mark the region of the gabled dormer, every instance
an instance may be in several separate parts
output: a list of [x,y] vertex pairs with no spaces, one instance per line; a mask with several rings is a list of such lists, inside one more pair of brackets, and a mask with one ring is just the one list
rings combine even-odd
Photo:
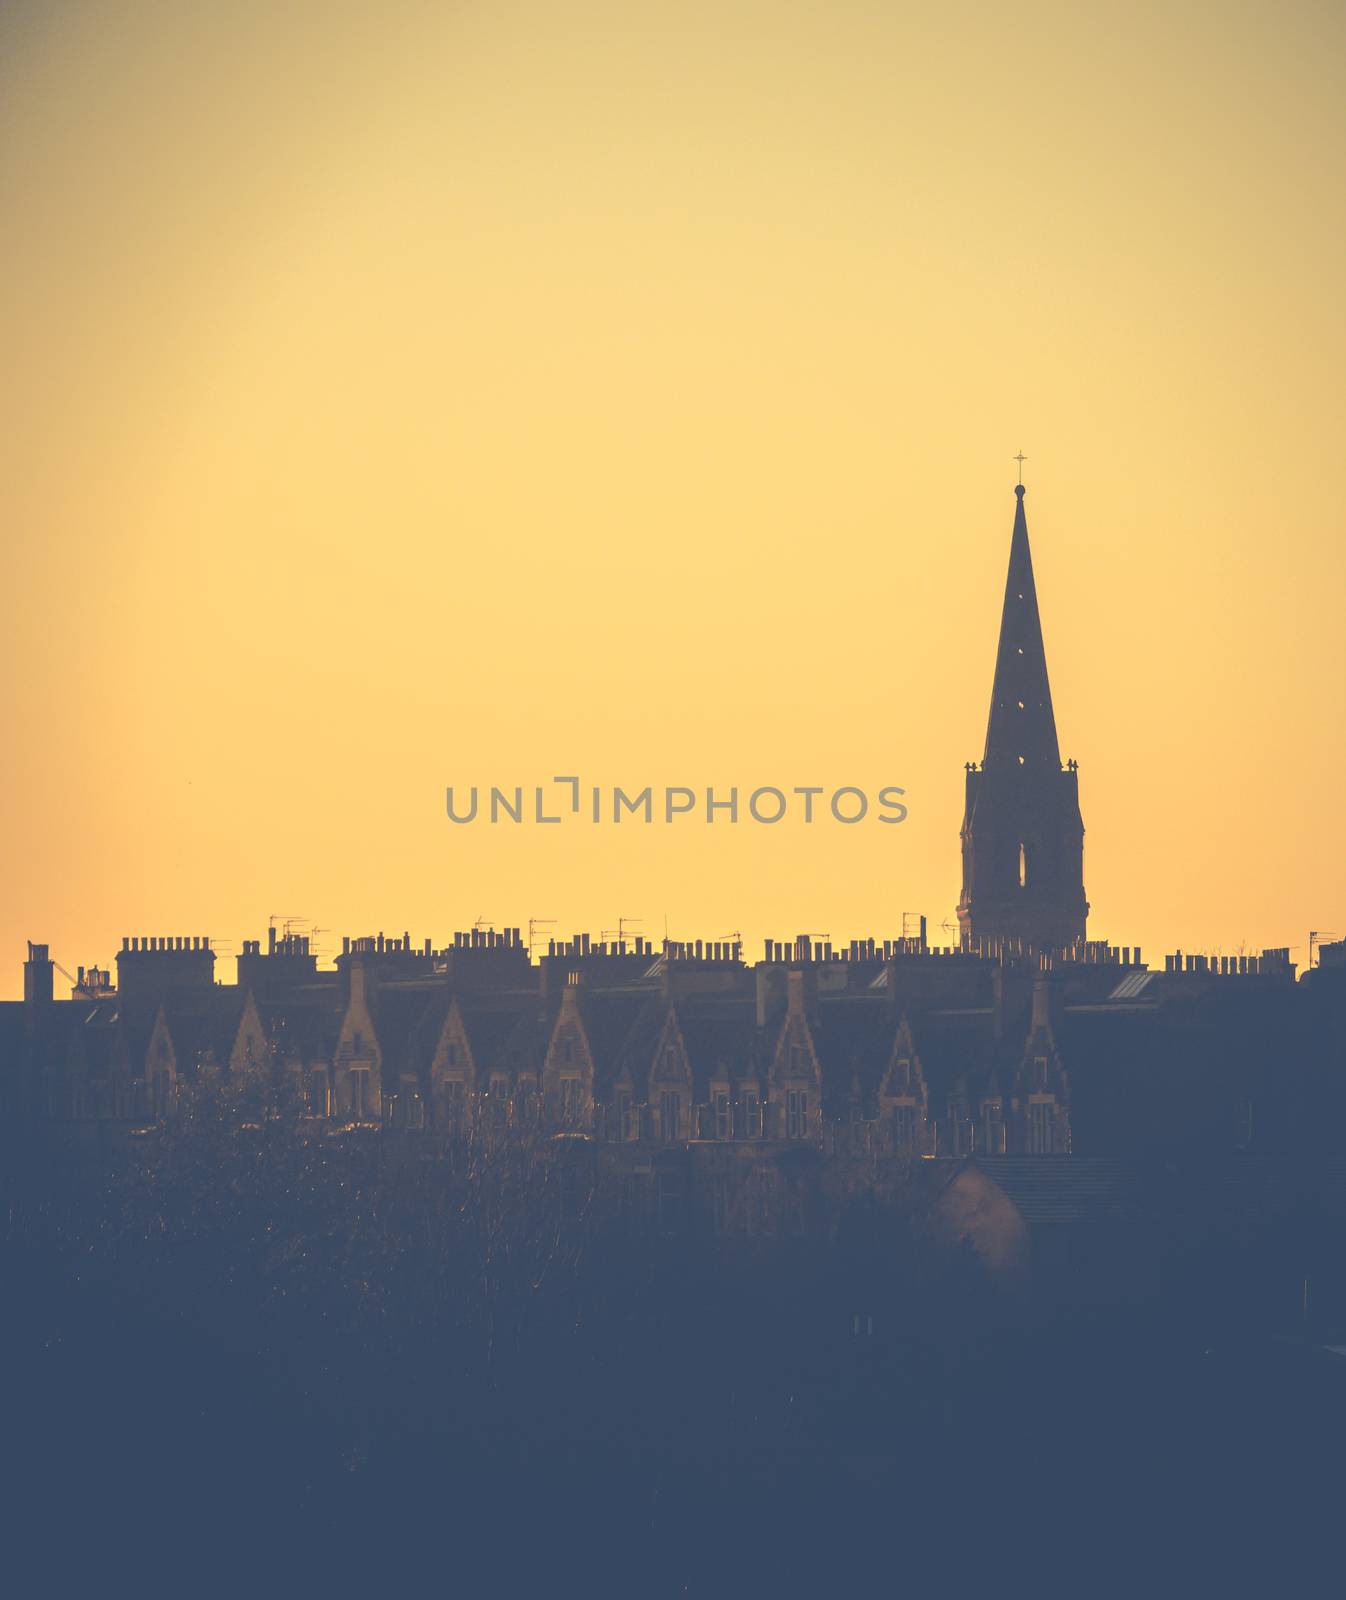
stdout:
[[269,1069],[271,1057],[271,1042],[254,994],[249,989],[230,1051],[228,1067],[231,1077],[253,1079],[264,1076]]
[[911,1158],[929,1153],[931,1141],[928,1086],[908,1016],[904,1013],[898,1023],[879,1091],[879,1111],[881,1124],[887,1131],[894,1153]]
[[478,1087],[477,1064],[463,1015],[456,995],[451,998],[436,1040],[430,1064],[430,1093],[436,1125],[449,1132],[464,1132],[470,1121]]
[[379,1122],[382,1114],[382,1060],[373,1010],[372,977],[368,963],[352,957],[348,969],[350,993],[338,1033],[333,1070],[332,1094],[334,1115],[355,1122]]
[[805,1003],[804,974],[797,970],[788,971],[786,1010],[772,1051],[769,1075],[771,1111],[770,1132],[777,1138],[802,1139],[814,1137],[821,1129],[821,1069]]
[[655,1137],[666,1143],[683,1142],[692,1138],[694,1081],[691,1061],[676,1006],[670,1003],[666,1010],[649,1069],[647,1097]]
[[162,1118],[170,1115],[177,1104],[178,1062],[165,1008],[162,1001],[157,1008],[146,1050],[144,1068],[147,1108],[151,1116]]
[[1030,1026],[1011,1086],[1006,1124],[1006,1146],[1012,1154],[1057,1155],[1070,1154],[1070,1082],[1060,1056],[1052,1020],[1050,977],[1043,973],[1034,985]]
[[544,1114],[549,1125],[559,1129],[586,1130],[591,1126],[593,1109],[594,1059],[579,1000],[580,989],[574,974],[562,989],[560,1005],[548,1042],[543,1065]]

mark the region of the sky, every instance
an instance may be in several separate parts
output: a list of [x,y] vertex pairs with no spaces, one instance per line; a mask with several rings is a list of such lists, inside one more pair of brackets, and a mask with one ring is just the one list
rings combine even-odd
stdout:
[[[1310,928],[1346,933],[1346,558],[1340,481],[1346,329],[1346,11],[1322,4],[920,6],[859,0],[233,1],[5,0],[0,22],[0,710],[8,779],[0,789],[0,996],[20,993],[25,939],[46,941],[63,967],[109,961],[125,935],[211,935],[223,956],[289,918],[326,949],[378,929],[441,942],[473,923],[695,938],[890,937],[921,912],[938,942],[959,898],[963,765],[982,754],[1020,451],[1062,756],[1079,761],[1091,936],[1164,952],[1306,949]],[[535,786],[566,773],[591,786],[905,788],[905,823],[451,825],[445,788]]]

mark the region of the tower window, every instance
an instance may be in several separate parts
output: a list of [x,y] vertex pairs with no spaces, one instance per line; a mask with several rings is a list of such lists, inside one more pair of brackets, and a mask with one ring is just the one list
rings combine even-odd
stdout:
[[1018,866],[1019,878],[1019,885],[1022,889],[1027,886],[1027,869],[1026,846],[1021,842],[1019,846]]
[[1018,709],[1022,711],[1025,709],[1025,702],[1021,700],[1017,702]]
[[1025,765],[1025,757],[1021,754],[1017,756],[1017,761],[1019,765]]

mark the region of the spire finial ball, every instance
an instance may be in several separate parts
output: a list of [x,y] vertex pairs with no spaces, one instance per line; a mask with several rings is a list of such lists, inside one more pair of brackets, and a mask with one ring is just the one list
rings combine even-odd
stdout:
[[1017,498],[1023,498],[1025,491],[1025,486],[1022,484],[1017,484],[1014,491]]

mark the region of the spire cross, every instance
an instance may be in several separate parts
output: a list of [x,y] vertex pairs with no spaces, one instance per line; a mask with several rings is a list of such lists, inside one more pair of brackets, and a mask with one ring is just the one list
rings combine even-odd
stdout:
[[1021,486],[1023,482],[1022,472],[1023,468],[1023,463],[1027,458],[1021,449],[1014,459],[1019,463],[1019,475],[1018,481]]

